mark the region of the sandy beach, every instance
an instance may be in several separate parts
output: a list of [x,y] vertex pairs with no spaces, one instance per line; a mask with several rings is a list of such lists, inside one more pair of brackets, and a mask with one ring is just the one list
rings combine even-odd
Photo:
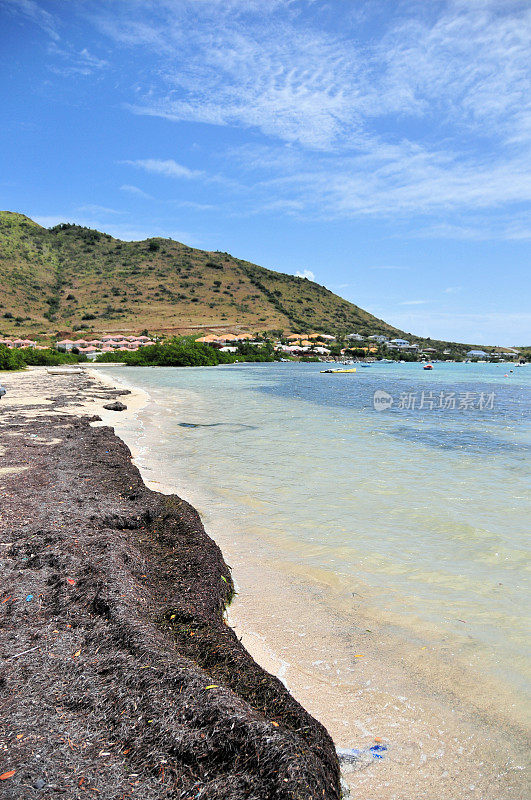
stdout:
[[[111,425],[130,447],[147,487],[161,493],[178,493],[200,510],[207,531],[221,548],[226,562],[230,564],[238,595],[230,607],[228,620],[246,649],[261,666],[281,680],[295,699],[327,728],[338,748],[357,750],[358,755],[349,763],[343,761],[343,775],[353,797],[362,796],[368,800],[409,800],[416,797],[428,800],[474,798],[481,800],[523,800],[528,796],[524,770],[525,746],[521,731],[499,718],[495,727],[487,716],[488,697],[474,696],[474,687],[470,687],[471,702],[465,705],[460,697],[452,697],[452,684],[464,678],[452,663],[452,653],[430,653],[420,646],[412,659],[413,642],[401,650],[398,639],[384,622],[358,608],[355,629],[348,641],[338,641],[338,632],[345,629],[340,609],[325,608],[319,576],[301,570],[298,582],[284,571],[281,563],[249,547],[230,520],[202,513],[202,497],[193,493],[193,481],[184,477],[180,486],[168,481],[164,465],[145,452],[134,452],[135,436],[151,401],[147,393],[104,376],[96,368],[86,370],[94,380],[88,397],[78,398],[75,386],[61,388],[64,405],[60,412],[101,416],[94,426]],[[10,407],[32,419],[46,413],[50,405],[54,378],[44,376],[40,369],[1,378],[8,387]],[[101,409],[108,392],[132,390],[124,399],[128,410],[119,413]],[[379,743],[386,748],[377,759],[369,749]]]
[[[151,491],[145,486],[125,444],[93,414],[124,393],[86,374],[54,375],[38,369],[0,376],[9,393],[0,406],[1,487],[1,599],[3,710],[0,728],[2,789],[9,800],[65,794],[77,798],[95,791],[101,798],[231,798],[340,798],[339,771],[333,743],[325,729],[298,704],[279,680],[263,671],[247,653],[223,617],[232,593],[232,579],[218,546],[206,534],[196,510],[180,498]],[[127,394],[124,399],[139,408],[143,398]]]

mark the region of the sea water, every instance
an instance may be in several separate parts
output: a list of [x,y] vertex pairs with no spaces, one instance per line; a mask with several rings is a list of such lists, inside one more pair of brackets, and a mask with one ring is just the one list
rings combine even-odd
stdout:
[[531,368],[500,364],[437,364],[428,372],[419,363],[376,363],[350,374],[322,374],[323,364],[276,363],[202,368],[105,368],[114,378],[147,391],[153,400],[141,415],[142,424],[133,441],[140,465],[158,460],[161,482],[177,486],[182,496],[198,503],[208,531],[216,517],[229,520],[250,556],[268,558],[294,579],[324,587],[324,601],[344,612],[344,626],[350,614],[375,612],[404,641],[444,645],[443,653],[473,670],[472,682],[486,684],[512,720],[522,725],[529,675],[526,660],[529,631],[528,603],[529,561],[529,483]]

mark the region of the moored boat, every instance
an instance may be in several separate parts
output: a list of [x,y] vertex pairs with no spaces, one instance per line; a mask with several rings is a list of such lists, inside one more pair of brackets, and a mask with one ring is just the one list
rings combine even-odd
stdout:
[[320,372],[323,374],[327,374],[348,373],[354,373],[356,372],[356,368],[352,368],[348,369],[331,369],[321,370]]

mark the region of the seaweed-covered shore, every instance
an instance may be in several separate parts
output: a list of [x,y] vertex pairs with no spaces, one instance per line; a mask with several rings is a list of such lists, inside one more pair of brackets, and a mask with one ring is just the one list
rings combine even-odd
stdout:
[[332,741],[325,729],[294,700],[280,681],[256,665],[224,620],[223,611],[233,592],[230,572],[217,545],[206,535],[196,510],[175,495],[162,495],[146,488],[125,444],[107,427],[91,427],[89,418],[71,415],[71,405],[90,398],[111,399],[119,394],[84,375],[49,378],[47,405],[9,405],[9,393],[0,404],[0,661],[1,669],[0,762],[1,792],[10,800],[56,797],[143,798],[295,799],[340,797],[339,768]]

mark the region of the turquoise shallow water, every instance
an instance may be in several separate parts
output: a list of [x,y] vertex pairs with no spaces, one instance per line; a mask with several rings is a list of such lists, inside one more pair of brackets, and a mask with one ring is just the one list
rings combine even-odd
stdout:
[[[361,582],[370,589],[370,603],[414,633],[454,642],[484,670],[522,695],[526,690],[529,581],[529,483],[531,367],[478,364],[437,364],[430,373],[417,364],[377,364],[348,375],[324,375],[317,364],[265,364],[193,369],[147,368],[108,369],[120,380],[147,390],[155,402],[142,417],[144,428],[137,445],[154,449],[171,474],[183,477],[211,499],[219,513],[229,517],[253,540],[265,545],[295,573],[328,578],[330,585],[355,590]],[[392,405],[382,412],[374,409],[374,392],[385,392]]]

